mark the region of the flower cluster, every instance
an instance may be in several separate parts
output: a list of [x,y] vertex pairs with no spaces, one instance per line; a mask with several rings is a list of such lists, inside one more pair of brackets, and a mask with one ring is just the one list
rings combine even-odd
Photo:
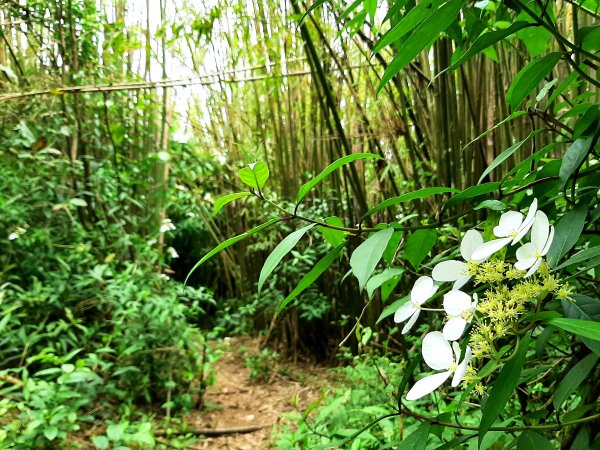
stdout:
[[[406,322],[401,333],[407,334],[417,321],[422,310],[445,312],[446,320],[442,331],[432,331],[425,335],[422,344],[422,353],[425,363],[432,369],[440,372],[425,377],[416,382],[406,396],[407,400],[416,400],[432,392],[440,386],[452,375],[451,386],[456,387],[463,381],[470,383],[477,380],[476,371],[472,366],[473,362],[488,358],[499,359],[496,349],[496,340],[520,334],[517,325],[519,317],[533,308],[550,293],[564,297],[569,295],[569,289],[550,273],[544,259],[553,241],[554,231],[545,213],[537,208],[537,199],[533,199],[526,216],[519,211],[510,211],[501,215],[498,225],[493,228],[494,239],[484,243],[483,236],[476,230],[467,231],[460,244],[461,260],[442,261],[433,268],[431,276],[423,276],[418,279],[411,290],[410,299],[397,310],[394,317],[396,323]],[[443,296],[442,309],[426,308],[422,306],[435,295],[440,287],[436,283],[453,282],[452,287]],[[483,295],[469,294],[460,290],[471,281],[475,286],[482,285]],[[515,254],[516,261],[512,263],[506,260],[502,249],[520,244]],[[475,386],[475,393],[482,396],[486,387],[480,383]],[[470,331],[462,346],[459,342],[468,327]],[[521,243],[529,233],[530,238],[528,243]]]

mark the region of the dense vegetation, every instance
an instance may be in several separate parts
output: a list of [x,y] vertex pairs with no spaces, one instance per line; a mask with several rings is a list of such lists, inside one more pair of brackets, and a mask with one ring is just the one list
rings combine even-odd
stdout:
[[274,359],[332,365],[341,382],[272,432],[271,445],[280,448],[351,448],[448,449],[453,448],[600,449],[600,365],[600,208],[599,135],[600,3],[594,0],[526,1],[409,0],[302,3],[298,1],[88,0],[0,0],[0,401],[0,448],[185,448],[197,439],[184,424],[187,412],[203,409],[205,389],[213,382],[218,342],[229,335],[259,335],[264,352],[247,362],[255,381],[269,382]]

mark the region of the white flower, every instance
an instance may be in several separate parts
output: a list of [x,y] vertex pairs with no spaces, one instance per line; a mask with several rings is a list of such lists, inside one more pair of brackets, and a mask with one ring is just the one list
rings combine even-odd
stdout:
[[170,279],[171,278],[167,275],[163,273],[161,273],[160,276],[160,278],[166,281]]
[[161,223],[160,230],[161,233],[174,230],[177,228],[175,226],[169,218],[164,218]]
[[204,200],[209,202],[213,202],[213,199],[211,194],[207,192],[207,194],[206,192],[203,198]]
[[554,237],[554,227],[549,225],[549,220],[544,212],[538,211],[536,214],[531,233],[531,242],[524,245],[518,249],[516,253],[517,261],[514,266],[519,270],[529,270],[524,278],[531,276],[537,271],[542,262],[542,258],[548,253]]
[[395,313],[394,320],[397,324],[408,320],[402,331],[402,335],[408,333],[418,318],[421,310],[420,306],[435,294],[439,288],[439,286],[435,286],[431,277],[425,276],[421,276],[415,283],[411,291],[410,300],[399,308]]
[[170,257],[174,259],[177,258],[179,258],[179,256],[176,250],[172,247],[168,247],[167,250],[166,250]]
[[456,341],[461,337],[468,323],[472,321],[478,301],[477,293],[473,294],[473,302],[469,295],[461,291],[453,290],[444,295],[443,306],[450,319],[445,325],[443,329],[443,336],[450,341]]
[[[471,278],[467,273],[467,264],[461,261],[452,260],[439,263],[433,268],[432,277],[435,281],[447,282],[445,281],[454,281],[453,290],[458,290],[468,282]],[[472,253],[484,243],[483,238],[479,232],[475,230],[468,230],[461,242],[460,251],[461,255],[465,261],[474,261]]]
[[17,227],[15,231],[9,234],[8,239],[11,240],[15,240],[19,238],[21,236],[27,231],[26,229],[21,227]]
[[525,236],[532,226],[534,221],[537,209],[537,199],[535,197],[525,218],[522,213],[515,211],[510,211],[502,214],[498,226],[494,227],[493,232],[498,239],[493,240],[483,244],[473,252],[472,257],[475,260],[483,260],[489,258],[491,255],[500,250],[510,243],[513,245],[520,241]]
[[422,355],[427,365],[434,370],[444,370],[444,372],[434,374],[421,379],[415,383],[406,396],[406,400],[416,400],[430,393],[436,389],[442,384],[454,373],[454,375],[451,383],[452,387],[458,386],[464,377],[471,357],[471,348],[467,346],[464,359],[459,363],[461,351],[457,342],[453,342],[452,346],[440,331],[434,331],[426,335],[423,340],[422,347]]

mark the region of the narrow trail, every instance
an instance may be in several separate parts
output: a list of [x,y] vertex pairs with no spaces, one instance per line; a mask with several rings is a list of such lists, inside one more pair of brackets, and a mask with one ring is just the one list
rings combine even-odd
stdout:
[[[272,369],[269,381],[265,383],[252,383],[250,370],[245,363],[245,358],[259,353],[257,339],[233,338],[223,349],[223,354],[216,364],[216,381],[206,392],[204,400],[207,405],[204,410],[190,415],[187,421],[190,428],[224,430],[259,427],[256,431],[241,433],[228,432],[219,436],[208,436],[194,444],[193,449],[217,449],[242,450],[275,448],[270,439],[271,432],[274,426],[285,421],[281,414],[293,411],[302,411],[319,396],[326,374],[326,368],[295,365],[277,364]],[[288,375],[282,376],[278,371],[285,368]],[[243,347],[246,351],[242,353],[238,350]]]

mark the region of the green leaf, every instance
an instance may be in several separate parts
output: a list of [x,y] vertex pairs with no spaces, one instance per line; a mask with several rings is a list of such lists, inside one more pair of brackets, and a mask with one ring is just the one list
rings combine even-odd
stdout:
[[107,437],[103,435],[98,435],[100,436],[94,436],[91,438],[92,442],[97,449],[101,450],[105,450],[109,448],[110,447],[110,443]]
[[[580,294],[572,294],[571,296],[573,300],[562,300],[561,303],[566,317],[574,319],[589,320],[600,322],[600,301],[594,299]],[[594,340],[585,338],[581,338],[581,341],[589,348],[597,354],[600,355],[600,343]]]
[[120,424],[112,424],[107,427],[106,434],[108,438],[112,441],[119,441],[123,437],[124,429],[123,425],[119,423]]
[[505,29],[483,33],[476,39],[463,55],[458,59],[448,68],[436,75],[436,78],[447,70],[452,71],[454,70],[477,54],[481,52],[485,49],[527,27],[533,26],[533,24],[523,21],[519,21],[514,23],[509,27]]
[[587,208],[583,206],[579,206],[563,215],[558,221],[555,226],[555,233],[553,241],[547,254],[546,258],[550,267],[553,269],[564,255],[575,246],[584,228],[587,212]]
[[407,367],[404,373],[397,390],[396,395],[399,404],[397,409],[401,410],[401,401],[405,390],[414,372],[422,360],[422,356],[419,352],[419,354],[412,358],[410,363]]
[[574,255],[566,261],[560,265],[555,268],[557,270],[574,265],[579,264],[583,262],[593,258],[600,257],[600,245],[593,247],[581,251]]
[[83,199],[77,198],[73,198],[69,200],[69,204],[70,203],[75,206],[80,207],[85,207],[87,206],[87,202]]
[[517,450],[554,450],[557,448],[551,444],[545,437],[531,430],[527,430],[522,433],[519,437],[517,441]]
[[213,211],[213,215],[215,215],[226,205],[231,202],[244,197],[252,195],[252,193],[248,192],[241,192],[237,193],[234,193],[223,196],[216,199],[214,205]]
[[462,7],[466,2],[466,0],[450,0],[434,12],[427,15],[427,16],[404,43],[398,51],[395,57],[388,66],[383,75],[378,87],[379,92],[386,83],[405,67],[423,50],[443,31],[447,29],[456,19],[458,13]]
[[44,436],[50,441],[52,441],[57,437],[58,433],[58,429],[57,427],[53,425],[48,425],[50,426],[45,427],[43,431]]
[[329,0],[317,0],[311,5],[301,17],[298,24],[300,26],[304,23],[309,14],[324,4]]
[[409,11],[388,31],[381,38],[374,47],[373,52],[375,54],[385,47],[398,40],[410,32],[422,22],[425,18],[431,14],[431,11],[438,9],[443,2],[443,0],[423,0],[417,4]]
[[266,163],[262,162],[257,162],[248,165],[248,167],[245,167],[239,170],[238,174],[241,181],[252,188],[260,191],[268,179],[270,174],[269,169]]
[[436,194],[449,193],[456,193],[461,191],[453,188],[443,187],[431,187],[419,190],[388,199],[367,211],[363,216],[363,219],[370,216],[375,213],[400,203],[432,196]]
[[[327,242],[333,247],[337,247],[339,245],[344,241],[346,232],[342,231],[320,226],[316,228],[322,233],[325,240]],[[344,227],[344,223],[340,218],[336,216],[332,216],[325,219],[324,221],[329,225],[340,227]]]
[[506,204],[498,200],[486,200],[473,207],[473,210],[488,209],[496,211],[503,211],[507,209],[508,207]]
[[492,127],[488,129],[479,135],[464,146],[463,150],[470,146],[472,144],[477,141],[496,130],[496,129],[509,122],[525,115],[527,115],[527,111],[515,111],[507,117]]
[[398,450],[425,450],[430,430],[430,424],[427,422],[421,424],[418,428],[403,440],[396,448]]
[[308,193],[311,189],[322,181],[334,171],[344,165],[356,160],[363,159],[383,159],[381,156],[370,153],[357,153],[355,154],[347,155],[337,160],[332,163],[318,175],[300,187],[297,196],[297,202],[299,203]]
[[282,302],[278,310],[279,315],[287,305],[307,288],[311,285],[323,274],[325,270],[331,266],[345,245],[346,244],[342,243],[334,248],[326,255],[304,276],[293,290]]
[[515,77],[506,95],[507,101],[510,106],[514,111],[521,103],[538,85],[552,70],[556,65],[560,59],[562,53],[554,52],[533,61],[526,65]]
[[460,202],[465,200],[494,192],[498,190],[501,184],[497,182],[490,182],[470,187],[450,198],[446,205],[446,209]]
[[298,242],[304,235],[308,231],[316,225],[314,224],[310,224],[291,233],[282,240],[268,256],[260,272],[258,284],[258,294],[260,295],[263,285],[266,280],[285,256],[295,247]]
[[395,277],[401,276],[404,272],[404,269],[391,268],[387,268],[382,272],[370,278],[366,284],[367,293],[369,298],[372,298],[375,291],[377,289],[386,282]]
[[564,318],[558,318],[556,319],[551,319],[546,322],[549,324],[574,334],[596,341],[600,341],[600,322],[598,322],[587,320]]
[[395,301],[386,307],[385,307],[377,321],[376,324],[378,324],[383,320],[391,315],[395,314],[396,310],[406,303],[410,300],[410,293],[404,297],[400,299]]
[[205,262],[216,254],[236,243],[250,236],[255,234],[272,225],[282,220],[278,218],[274,218],[244,233],[237,236],[231,238],[223,242],[216,247],[207,254],[199,261],[195,264],[186,277],[184,282],[184,286],[186,285],[188,280],[192,273],[196,270]]
[[486,169],[482,174],[477,184],[480,184],[484,178],[516,152],[526,142],[540,134],[544,130],[536,130],[529,134],[526,138],[500,153],[494,160]]
[[600,358],[597,354],[591,353],[576,364],[565,376],[561,381],[553,395],[553,405],[557,410],[569,396],[578,389],[581,384],[585,381],[589,374],[595,366]]
[[454,449],[459,448],[459,445],[476,436],[476,434],[472,434],[470,435],[466,435],[460,436],[440,446],[435,448],[435,450],[450,450]]
[[423,230],[418,230],[409,236],[404,247],[404,256],[416,270],[418,270],[423,260],[432,249],[437,241],[437,233],[435,229],[421,229]]
[[373,234],[364,242],[355,249],[350,259],[350,265],[355,276],[359,283],[359,290],[362,291],[365,285],[381,259],[386,247],[392,236],[394,228],[387,228]]
[[0,64],[0,71],[5,73],[7,77],[13,81],[18,81],[17,75],[15,73],[10,67],[3,65]]
[[578,169],[587,157],[594,139],[593,135],[577,139],[569,148],[565,153],[563,157],[561,166],[560,168],[559,177],[564,186],[573,173]]
[[521,338],[517,352],[503,367],[493,384],[486,402],[482,409],[482,416],[479,429],[479,444],[502,412],[509,399],[513,393],[518,381],[526,358],[530,340],[530,334],[527,334]]

